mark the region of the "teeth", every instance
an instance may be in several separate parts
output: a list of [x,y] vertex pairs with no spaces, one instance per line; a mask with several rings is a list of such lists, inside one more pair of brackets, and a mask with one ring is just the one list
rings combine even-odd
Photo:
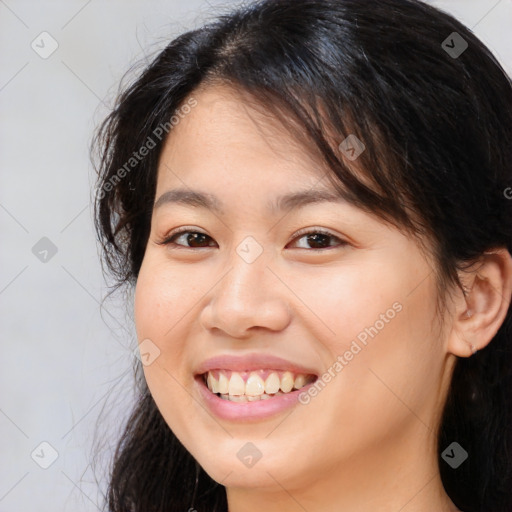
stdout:
[[219,382],[218,391],[216,392],[223,394],[228,394],[229,386],[229,382],[226,376],[223,372],[219,372],[219,377],[218,384]]
[[261,395],[265,392],[264,382],[260,376],[253,372],[252,372],[247,380],[245,384],[245,395],[253,397]]
[[209,389],[215,394],[219,394],[222,398],[233,401],[240,402],[263,400],[267,400],[273,396],[288,393],[295,389],[300,389],[313,379],[309,376],[299,374],[296,376],[290,371],[281,372],[273,371],[269,373],[264,381],[262,376],[268,372],[263,370],[253,371],[247,376],[247,372],[231,372],[220,370],[215,371],[217,378],[214,376],[214,372],[207,372],[206,383]]
[[229,400],[235,402],[246,402],[248,398],[243,395],[227,395],[229,396]]
[[295,379],[294,383],[294,387],[295,389],[299,389],[303,387],[306,383],[306,376],[302,375],[298,375]]
[[215,378],[212,373],[208,373],[207,382],[207,384],[210,390],[214,393],[218,393],[219,391],[218,386],[218,382]]
[[225,400],[236,402],[250,402],[262,400],[266,400],[271,398],[274,396],[279,396],[285,393],[279,392],[274,395],[263,394],[258,396],[237,395],[221,394],[221,398]]
[[282,391],[286,393],[291,391],[294,385],[294,377],[292,373],[288,371],[283,373],[283,375],[281,379],[281,383],[280,387]]
[[236,372],[232,372],[231,377],[229,381],[229,388],[228,386],[229,395],[245,395],[245,383],[243,379],[240,374]]
[[275,372],[271,372],[265,381],[265,392],[268,394],[273,394],[278,392],[280,388],[280,380],[278,374]]

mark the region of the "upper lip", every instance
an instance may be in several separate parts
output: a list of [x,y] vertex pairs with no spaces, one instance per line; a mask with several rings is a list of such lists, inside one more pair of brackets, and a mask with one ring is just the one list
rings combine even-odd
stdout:
[[243,356],[221,355],[213,357],[202,362],[195,370],[195,374],[201,375],[211,370],[228,370],[240,372],[245,371],[250,371],[262,369],[266,369],[278,371],[290,371],[297,374],[313,375],[317,376],[317,372],[312,369],[269,354],[256,353]]

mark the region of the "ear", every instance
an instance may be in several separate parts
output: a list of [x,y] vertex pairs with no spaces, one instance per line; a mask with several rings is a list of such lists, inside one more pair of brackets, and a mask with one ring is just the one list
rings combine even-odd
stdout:
[[477,262],[460,276],[465,293],[458,289],[455,301],[455,311],[452,318],[452,329],[448,338],[448,352],[460,357],[468,357],[485,347],[491,341],[506,318],[512,295],[512,257],[504,247],[490,252],[485,252]]

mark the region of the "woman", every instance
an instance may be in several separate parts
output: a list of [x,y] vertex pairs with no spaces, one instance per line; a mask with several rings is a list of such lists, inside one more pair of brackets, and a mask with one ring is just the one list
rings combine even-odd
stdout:
[[108,497],[110,511],[323,511],[505,512],[511,510],[512,339],[510,303],[512,291],[512,204],[506,191],[512,184],[512,83],[488,49],[466,28],[450,16],[416,0],[270,0],[253,3],[172,41],[122,95],[96,136],[99,153],[96,223],[107,264],[121,284],[135,289],[134,317],[144,376],[139,382],[141,394],[115,453]]

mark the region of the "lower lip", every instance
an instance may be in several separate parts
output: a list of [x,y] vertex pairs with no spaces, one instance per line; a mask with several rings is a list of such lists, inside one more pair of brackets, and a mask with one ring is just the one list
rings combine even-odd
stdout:
[[298,390],[264,400],[260,400],[251,402],[234,402],[220,398],[209,390],[204,381],[202,376],[197,376],[195,379],[199,387],[200,394],[213,414],[222,419],[233,421],[255,421],[271,417],[300,403],[298,400],[299,394],[307,390],[314,382],[309,384]]

